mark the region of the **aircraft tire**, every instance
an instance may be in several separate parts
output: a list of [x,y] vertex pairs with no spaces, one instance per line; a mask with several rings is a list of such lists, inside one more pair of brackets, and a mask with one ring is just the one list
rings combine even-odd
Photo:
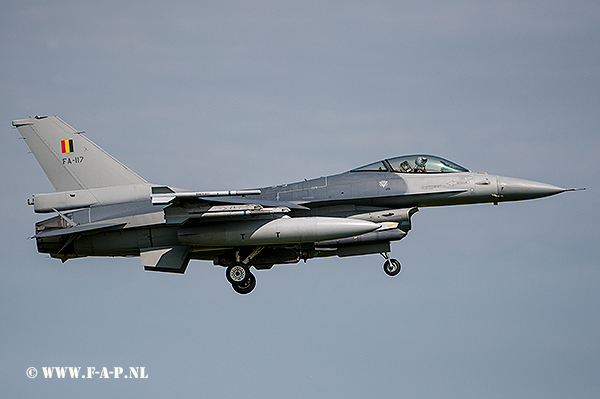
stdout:
[[232,284],[233,289],[238,293],[244,295],[250,293],[256,286],[256,280],[255,276],[251,273],[250,272],[247,281],[243,283],[239,284]]
[[229,283],[233,285],[238,285],[242,284],[247,283],[249,278],[251,275],[248,266],[243,263],[239,262],[235,262],[227,267],[226,273],[226,277]]
[[389,259],[384,262],[383,268],[385,273],[390,276],[396,276],[401,270],[401,266],[400,262],[396,259]]

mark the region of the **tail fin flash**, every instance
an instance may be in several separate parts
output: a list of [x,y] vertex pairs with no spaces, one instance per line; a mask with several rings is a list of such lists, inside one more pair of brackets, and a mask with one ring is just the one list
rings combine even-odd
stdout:
[[17,128],[39,163],[56,191],[65,191],[137,184],[147,184],[145,180],[103,150],[94,143],[56,116],[51,116],[19,120],[11,122]]

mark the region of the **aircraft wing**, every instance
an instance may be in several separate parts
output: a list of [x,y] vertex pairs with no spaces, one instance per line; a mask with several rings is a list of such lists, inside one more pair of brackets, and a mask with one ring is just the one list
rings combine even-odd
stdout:
[[264,207],[285,207],[290,209],[299,210],[308,210],[311,209],[305,206],[287,201],[280,201],[259,199],[255,198],[251,199],[245,198],[238,198],[216,197],[206,198],[208,197],[199,197],[198,200],[206,202],[210,204],[221,204],[244,205],[251,205],[255,204],[260,205]]
[[257,196],[261,194],[260,190],[215,191],[207,192],[176,191],[169,187],[165,186],[156,186],[152,188],[152,195],[151,197],[153,205],[168,205],[182,200],[195,201],[205,203],[209,205],[260,205],[264,207],[283,207],[298,210],[308,210],[309,208],[292,202],[268,200],[257,198],[247,198],[247,196]]

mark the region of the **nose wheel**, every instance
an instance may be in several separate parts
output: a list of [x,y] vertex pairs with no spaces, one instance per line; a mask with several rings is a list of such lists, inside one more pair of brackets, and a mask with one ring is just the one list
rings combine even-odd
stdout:
[[226,273],[226,277],[229,282],[234,290],[235,291],[240,294],[248,294],[255,288],[256,284],[256,280],[255,276],[251,273],[247,265],[241,262],[236,262],[227,267]]
[[401,269],[401,265],[399,261],[397,259],[389,258],[388,254],[386,253],[382,253],[381,255],[386,259],[383,265],[384,272],[388,275],[391,276],[395,276],[400,273]]

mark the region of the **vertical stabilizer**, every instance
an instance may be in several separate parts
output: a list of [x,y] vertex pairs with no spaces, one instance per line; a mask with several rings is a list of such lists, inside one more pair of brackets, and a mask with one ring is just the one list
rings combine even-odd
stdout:
[[17,128],[46,174],[56,191],[65,191],[137,184],[146,184],[147,182],[131,170],[103,150],[94,143],[56,116],[52,116],[18,120],[11,122]]

